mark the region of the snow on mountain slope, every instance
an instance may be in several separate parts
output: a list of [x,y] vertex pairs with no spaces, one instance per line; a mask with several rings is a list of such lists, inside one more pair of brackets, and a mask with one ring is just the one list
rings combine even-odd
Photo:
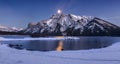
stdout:
[[8,27],[0,25],[0,31],[7,32],[15,32],[23,30],[22,28],[10,27]]
[[118,43],[116,43],[109,47],[100,49],[85,50],[71,51],[65,51],[59,52],[55,51],[47,52],[34,51],[20,50],[10,48],[4,45],[0,45],[0,64],[50,64],[48,63],[53,64],[59,64],[57,63],[64,64],[89,64],[87,63],[92,64],[119,64],[120,60],[120,51],[119,53],[120,49],[119,47],[120,43],[119,41]]
[[27,28],[24,30],[22,31],[25,33],[30,34],[34,36],[113,36],[120,35],[120,27],[117,26],[104,20],[100,19],[96,17],[86,16],[79,16],[71,14],[55,14],[47,20],[44,20],[37,23],[29,23]]

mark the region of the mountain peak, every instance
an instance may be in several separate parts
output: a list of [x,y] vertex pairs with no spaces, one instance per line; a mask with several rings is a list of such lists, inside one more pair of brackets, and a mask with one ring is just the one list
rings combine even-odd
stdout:
[[32,23],[31,22],[30,27],[26,28],[24,31],[24,33],[28,33],[35,36],[105,36],[118,35],[120,31],[120,27],[117,26],[111,23],[104,20],[100,19],[96,17],[88,16],[79,16],[72,14],[63,14],[62,12],[58,11],[58,13],[53,15],[48,19],[37,23]]
[[55,14],[50,17],[50,19],[58,19],[67,17],[71,18],[71,19],[76,21],[79,20],[85,19],[90,21],[91,20],[95,18],[96,17],[88,16],[79,16],[72,14],[66,14],[60,13],[62,14]]

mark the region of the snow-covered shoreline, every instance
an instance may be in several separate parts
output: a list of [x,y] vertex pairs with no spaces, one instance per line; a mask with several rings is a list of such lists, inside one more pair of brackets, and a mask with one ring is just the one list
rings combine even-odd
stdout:
[[120,42],[114,44],[113,45],[106,48],[99,49],[85,50],[68,51],[59,52],[55,51],[47,52],[34,51],[20,50],[10,48],[5,45],[0,45],[0,64],[81,64],[79,63],[84,64],[89,64],[87,63],[92,64],[119,64],[120,62],[120,57],[119,59],[120,55],[119,56],[120,52]]
[[28,37],[26,38],[8,38],[0,37],[0,40],[3,41],[10,41],[23,40],[21,41],[26,40],[58,40],[71,39],[79,39],[79,37],[54,37],[50,38],[52,37],[48,38],[50,37],[45,37],[33,38]]

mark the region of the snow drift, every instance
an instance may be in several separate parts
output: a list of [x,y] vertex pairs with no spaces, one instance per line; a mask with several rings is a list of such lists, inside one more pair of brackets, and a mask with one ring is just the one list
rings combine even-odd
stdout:
[[40,52],[36,51],[32,52],[34,51],[20,50],[12,49],[4,45],[0,45],[0,64],[50,64],[48,63],[55,64],[59,63],[64,64],[89,64],[87,63],[92,64],[119,64],[120,58],[119,59],[120,55],[120,51],[119,53],[120,47],[119,49],[120,42],[119,42],[115,44],[114,44],[111,46],[106,48],[100,49],[87,50],[75,51],[67,51],[59,52],[55,51],[49,52]]

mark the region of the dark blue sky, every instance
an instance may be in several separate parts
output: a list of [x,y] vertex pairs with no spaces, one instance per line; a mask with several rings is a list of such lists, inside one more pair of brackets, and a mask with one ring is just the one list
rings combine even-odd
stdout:
[[41,20],[48,19],[51,15],[56,13],[57,9],[61,9],[63,12],[64,13],[70,13],[78,15],[93,16],[95,16],[111,22],[120,26],[120,0],[0,0],[0,24],[8,26],[25,27],[26,27],[26,25],[30,22],[37,22]]

